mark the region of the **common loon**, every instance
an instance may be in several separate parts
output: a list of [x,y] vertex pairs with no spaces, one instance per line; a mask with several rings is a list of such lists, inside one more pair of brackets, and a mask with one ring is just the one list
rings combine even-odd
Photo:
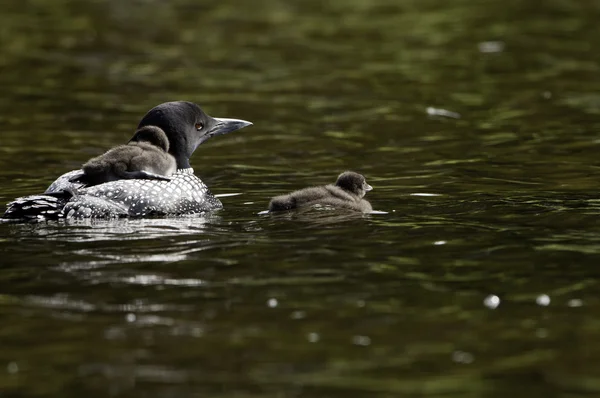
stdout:
[[84,170],[75,170],[65,173],[53,182],[43,194],[18,198],[8,204],[3,217],[9,219],[42,220],[125,217],[130,216],[139,217],[155,215],[183,215],[221,209],[223,204],[211,193],[206,185],[195,175],[189,163],[189,159],[198,146],[210,138],[237,130],[253,124],[247,121],[236,119],[214,118],[203,112],[199,106],[191,102],[178,101],[164,103],[153,108],[143,117],[138,126],[138,130],[146,126],[156,126],[165,132],[169,142],[169,153],[174,157],[177,169],[169,181],[150,179],[122,179],[90,186],[77,180],[84,174]]
[[324,186],[306,188],[301,190],[295,191],[289,194],[274,197],[269,204],[269,210],[270,212],[294,209],[300,207],[312,206],[317,204],[349,209],[366,213],[372,212],[372,208],[369,202],[363,198],[368,191],[373,189],[366,181],[363,175],[351,171],[347,171],[339,175],[335,184],[331,184]]
[[92,158],[82,166],[83,176],[73,177],[70,182],[81,182],[89,186],[122,179],[150,179],[170,181],[169,176],[176,171],[176,162],[174,157],[168,153],[169,147],[169,141],[163,130],[155,126],[144,126],[136,132],[127,145],[120,145],[99,156]]

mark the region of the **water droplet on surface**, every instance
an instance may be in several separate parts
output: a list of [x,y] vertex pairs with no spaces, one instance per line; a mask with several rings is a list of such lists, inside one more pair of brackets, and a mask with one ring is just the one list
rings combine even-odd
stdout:
[[15,374],[19,372],[19,368],[17,363],[15,362],[10,362],[7,366],[7,372],[10,374]]
[[478,43],[478,48],[481,53],[498,53],[503,51],[505,46],[505,43],[501,41],[486,41]]
[[312,343],[315,343],[319,341],[320,339],[320,337],[318,333],[310,332],[307,336],[308,341]]
[[363,346],[367,346],[371,344],[371,340],[370,337],[366,336],[362,336],[358,335],[359,336],[353,336],[352,340],[353,344]]
[[484,300],[484,305],[489,308],[492,309],[496,309],[499,305],[501,301],[499,297],[495,295],[488,295]]
[[296,320],[300,319],[304,319],[306,317],[306,313],[303,311],[294,311],[293,313],[292,311],[291,317],[292,319],[296,319]]
[[579,307],[583,306],[583,301],[579,299],[572,299],[568,301],[567,305],[570,307]]
[[268,307],[273,308],[277,307],[278,305],[278,300],[274,298],[272,298],[267,301],[267,303]]
[[550,304],[551,300],[549,296],[545,294],[541,294],[543,295],[539,295],[536,299],[536,303],[541,306],[547,306]]
[[426,113],[431,116],[439,116],[458,119],[462,116],[459,113],[451,111],[445,109],[441,109],[432,107],[427,107],[426,109]]
[[468,364],[472,363],[474,361],[474,357],[471,353],[460,351],[454,351],[452,355],[452,360],[457,363]]

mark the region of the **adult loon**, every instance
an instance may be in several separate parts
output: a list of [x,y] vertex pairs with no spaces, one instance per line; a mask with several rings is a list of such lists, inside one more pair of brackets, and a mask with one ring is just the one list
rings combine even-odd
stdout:
[[109,218],[133,216],[138,217],[157,215],[186,215],[221,209],[222,204],[193,172],[189,159],[198,146],[210,138],[237,130],[253,124],[247,121],[236,119],[214,118],[203,112],[199,106],[191,102],[178,101],[161,104],[153,108],[143,117],[138,126],[138,130],[146,126],[156,126],[164,131],[169,141],[169,153],[175,158],[177,169],[169,181],[150,179],[123,179],[92,185],[77,181],[84,174],[83,170],[74,170],[62,175],[50,185],[44,194],[21,197],[8,204],[4,217],[8,219],[41,220],[99,218]]
[[176,171],[176,162],[174,157],[168,153],[169,147],[168,138],[163,130],[155,126],[144,126],[136,132],[127,145],[120,145],[99,156],[92,158],[82,166],[83,175],[70,179],[71,182],[81,182],[89,186],[122,179],[150,179],[170,181],[170,175]]
[[351,171],[347,171],[339,175],[335,184],[331,184],[317,187],[311,187],[296,191],[286,195],[277,196],[272,199],[269,204],[269,210],[270,212],[294,209],[300,207],[312,206],[317,204],[349,209],[366,213],[373,212],[372,208],[369,202],[363,198],[368,191],[373,189],[366,181],[363,175]]

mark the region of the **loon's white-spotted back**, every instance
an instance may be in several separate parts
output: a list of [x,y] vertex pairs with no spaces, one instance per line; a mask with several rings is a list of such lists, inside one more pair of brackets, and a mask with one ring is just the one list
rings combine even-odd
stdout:
[[70,219],[123,217],[127,216],[136,217],[163,215],[177,215],[192,214],[221,209],[223,204],[211,193],[206,185],[193,172],[193,168],[177,170],[171,177],[170,181],[153,180],[149,179],[119,180],[98,185],[87,188],[84,195],[75,194],[65,205],[61,211],[60,217]]
[[209,116],[201,110],[199,106],[191,102],[177,101],[162,104],[152,109],[144,116],[139,124],[138,129],[148,126],[157,126],[165,132],[169,141],[168,153],[176,159],[177,171],[170,176],[170,181],[151,179],[121,179],[114,181],[97,181],[92,185],[87,184],[77,177],[84,175],[82,170],[75,170],[64,174],[54,181],[43,194],[20,197],[9,203],[3,217],[7,219],[28,220],[82,219],[91,218],[139,217],[161,215],[186,215],[221,209],[223,204],[211,193],[206,185],[194,174],[189,162],[190,157],[198,146],[211,137],[228,133],[253,124],[244,120],[215,118]]

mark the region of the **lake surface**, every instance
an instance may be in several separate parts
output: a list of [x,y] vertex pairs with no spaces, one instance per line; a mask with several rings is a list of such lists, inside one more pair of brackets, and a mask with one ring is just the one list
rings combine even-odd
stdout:
[[[0,224],[0,397],[392,397],[403,396],[488,397],[584,397],[600,394],[600,222],[600,160],[600,29],[600,4],[592,1],[468,0],[376,0],[136,1],[32,0],[6,3],[0,15],[0,206],[19,196],[42,192],[56,177],[111,147],[126,142],[145,111],[162,102],[181,99],[197,102],[212,116],[249,119],[255,126],[203,143],[191,164],[222,202],[226,209],[204,217],[71,223]],[[272,196],[307,186],[331,183],[347,168],[364,174],[375,189],[366,196],[380,213],[366,216],[333,210],[314,210],[282,215],[259,215]]]

